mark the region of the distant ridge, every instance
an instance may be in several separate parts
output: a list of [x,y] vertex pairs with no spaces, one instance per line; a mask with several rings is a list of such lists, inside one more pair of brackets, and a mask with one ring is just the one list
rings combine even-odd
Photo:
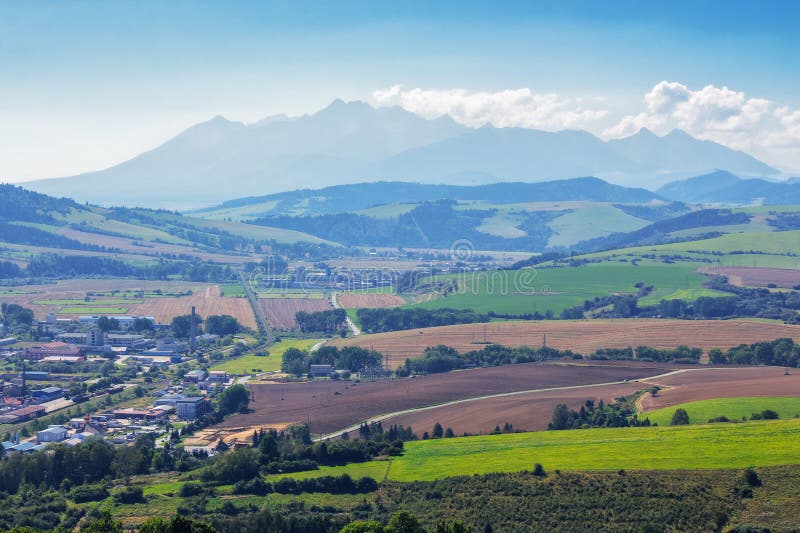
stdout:
[[192,127],[158,147],[107,169],[66,178],[31,181],[24,186],[45,193],[100,204],[188,209],[217,204],[226,199],[281,192],[302,187],[318,188],[341,184],[381,180],[436,183],[460,185],[502,182],[532,182],[594,175],[618,184],[655,188],[669,180],[724,169],[739,175],[773,176],[777,170],[744,153],[709,141],[699,141],[679,129],[660,137],[644,129],[628,138],[606,142],[587,132],[570,130],[551,132],[520,128],[468,128],[445,116],[430,121],[397,107],[375,109],[367,103],[335,101],[315,114],[293,117],[274,115],[249,125],[217,117]]
[[677,201],[695,203],[745,205],[758,204],[771,205],[800,203],[800,183],[794,180],[778,182],[757,178],[743,179],[729,172],[722,170],[684,180],[669,183],[658,189],[658,193],[664,197]]
[[472,186],[444,185],[398,182],[378,182],[341,185],[317,189],[304,189],[263,196],[241,198],[227,201],[217,206],[197,210],[192,213],[205,217],[218,218],[229,217],[232,209],[249,208],[241,211],[248,215],[234,218],[244,219],[278,215],[325,214],[357,211],[383,204],[415,203],[448,199],[470,202],[477,201],[502,204],[533,202],[583,201],[643,204],[661,199],[658,195],[645,189],[625,187],[608,183],[595,177],[585,177],[533,183],[512,182]]

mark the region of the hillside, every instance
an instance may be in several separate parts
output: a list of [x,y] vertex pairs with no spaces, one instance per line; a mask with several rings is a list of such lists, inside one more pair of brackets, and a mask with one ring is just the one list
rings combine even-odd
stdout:
[[276,116],[248,125],[218,117],[194,126],[152,150],[107,169],[66,178],[31,181],[27,186],[41,192],[99,204],[134,205],[188,209],[211,205],[248,194],[260,195],[290,190],[301,184],[307,187],[321,187],[379,179],[464,185],[513,181],[534,181],[592,175],[603,177],[621,184],[655,187],[676,176],[687,177],[720,168],[745,175],[774,175],[776,170],[743,153],[677,131],[661,137],[643,131],[629,138],[606,142],[585,131],[566,130],[551,132],[520,128],[496,128],[488,125],[475,130],[458,124],[446,116],[429,121],[397,107],[376,109],[365,103],[336,101],[317,113],[296,117]]
[[275,247],[289,249],[294,246],[312,245],[337,246],[319,238],[291,230],[221,221],[210,221],[184,216],[174,212],[141,209],[105,208],[77,203],[69,199],[59,199],[10,185],[0,185],[0,243],[3,249],[2,257],[26,262],[32,254],[46,254],[90,255],[140,264],[153,263],[162,258],[186,260],[197,259],[226,264],[234,264],[260,260],[256,254],[264,248]]
[[694,203],[744,205],[783,205],[800,203],[800,183],[791,180],[783,182],[776,182],[757,178],[743,179],[727,171],[717,171],[712,173],[669,183],[658,189],[658,194],[666,198],[678,201]]
[[533,202],[561,202],[568,201],[609,202],[629,204],[644,204],[661,199],[655,194],[642,188],[629,188],[611,184],[596,178],[587,177],[534,183],[511,182],[472,186],[444,185],[398,182],[377,182],[350,184],[316,189],[303,189],[263,196],[234,199],[212,207],[195,210],[189,212],[203,218],[216,219],[246,220],[265,216],[330,214],[360,211],[366,209],[388,205],[409,204],[446,199],[462,202],[480,202],[488,204],[513,204]]

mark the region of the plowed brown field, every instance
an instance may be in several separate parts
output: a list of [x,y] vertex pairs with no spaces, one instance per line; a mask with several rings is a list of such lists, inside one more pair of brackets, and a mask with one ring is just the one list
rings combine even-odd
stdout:
[[[333,432],[377,415],[408,409],[489,395],[545,388],[586,385],[652,376],[680,368],[674,365],[632,362],[594,362],[590,363],[536,363],[483,368],[388,381],[354,383],[338,381],[321,381],[298,383],[270,383],[249,385],[253,393],[252,413],[234,416],[222,423],[221,427],[234,427],[309,422],[313,433]],[[477,401],[458,406],[459,412],[469,412],[479,420],[491,419],[491,428],[508,420],[517,426],[517,422],[496,411],[494,405],[484,410]],[[593,390],[588,388],[586,393],[562,391],[581,401],[598,396],[609,398],[638,387],[632,383],[615,388]],[[547,414],[547,421],[552,413],[552,403],[546,403],[551,407],[541,407],[538,412]],[[430,428],[419,429],[420,434]],[[519,426],[526,427],[527,421]]]
[[338,346],[355,345],[374,349],[390,356],[390,363],[394,368],[409,357],[418,357],[426,347],[444,344],[462,351],[480,349],[484,342],[515,346],[541,346],[546,337],[547,346],[575,351],[587,355],[600,348],[621,348],[642,345],[665,349],[685,345],[704,349],[733,347],[743,343],[750,343],[787,337],[800,342],[800,326],[753,320],[701,320],[691,321],[652,319],[627,319],[629,320],[530,321],[495,322],[486,324],[469,324],[410,330],[361,336],[348,339],[337,339],[332,343]]
[[413,427],[417,432],[430,431],[435,423],[439,422],[445,427],[450,427],[457,433],[487,433],[509,421],[516,429],[533,430],[546,430],[556,404],[563,403],[576,410],[587,400],[608,402],[619,396],[630,394],[656,384],[663,388],[655,398],[646,393],[640,402],[646,412],[691,401],[715,398],[747,396],[787,396],[800,395],[800,372],[786,376],[783,368],[770,367],[705,368],[701,367],[652,380],[597,387],[584,387],[566,390],[537,392],[509,397],[483,399],[467,403],[441,407],[391,418],[385,424],[401,424]]
[[792,288],[800,284],[800,270],[790,269],[747,267],[725,267],[721,268],[711,267],[705,267],[699,271],[707,274],[727,276],[731,284],[739,286],[766,287],[771,284],[775,284],[777,287],[786,288]]
[[298,325],[295,319],[296,313],[300,311],[312,312],[323,311],[333,309],[330,303],[327,299],[313,298],[260,298],[258,303],[264,315],[271,325],[276,329],[286,331],[296,330]]

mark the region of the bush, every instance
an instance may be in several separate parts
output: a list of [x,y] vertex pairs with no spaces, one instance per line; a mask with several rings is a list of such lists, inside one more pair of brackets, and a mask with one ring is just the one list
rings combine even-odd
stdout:
[[179,491],[179,495],[182,497],[190,497],[200,495],[203,491],[203,487],[200,483],[194,482],[190,482],[182,485]]
[[674,413],[669,424],[673,426],[680,425],[686,425],[690,424],[688,413],[682,408],[678,408]]
[[546,477],[546,473],[542,465],[538,463],[537,462],[534,466],[533,475],[539,477]]
[[115,503],[122,504],[129,504],[142,503],[146,501],[143,495],[143,489],[140,487],[128,487],[113,495]]
[[105,487],[97,485],[83,485],[75,488],[70,492],[69,497],[76,503],[83,503],[102,500],[108,497],[109,493]]
[[240,481],[235,483],[233,489],[234,494],[252,494],[262,496],[272,492],[273,490],[272,486],[266,482],[259,476],[247,481]]

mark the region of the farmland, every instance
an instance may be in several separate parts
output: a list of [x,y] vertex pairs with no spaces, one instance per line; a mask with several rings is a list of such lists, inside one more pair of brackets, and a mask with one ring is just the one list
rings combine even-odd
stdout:
[[686,410],[691,424],[704,424],[713,418],[724,416],[733,421],[740,420],[744,417],[750,418],[751,415],[769,409],[777,412],[780,418],[792,418],[800,415],[800,397],[768,397],[743,397],[703,400],[686,403],[646,413],[651,422],[657,422],[660,426],[668,425],[675,410],[680,407]]
[[373,308],[384,308],[402,306],[407,302],[401,297],[393,294],[383,293],[368,293],[342,293],[337,296],[338,302],[341,307],[348,309]]
[[[410,425],[418,432],[430,430],[437,421],[458,433],[490,433],[495,426],[510,422],[519,430],[546,430],[556,404],[563,403],[576,410],[587,400],[610,402],[624,395],[629,395],[656,385],[662,388],[656,397],[646,394],[639,401],[648,410],[640,416],[649,419],[654,405],[668,405],[654,421],[667,426],[675,408],[689,398],[716,398],[718,394],[729,395],[745,394],[764,396],[761,403],[777,405],[781,400],[766,397],[798,394],[800,390],[800,376],[784,376],[784,372],[779,368],[756,367],[725,368],[719,369],[699,367],[656,378],[596,387],[575,387],[563,390],[546,390],[511,396],[479,399],[467,404],[453,404],[396,416],[390,419],[391,423]],[[713,417],[723,413],[718,413],[702,419],[703,423]],[[746,412],[748,418],[756,409]],[[800,398],[795,403],[800,405]]]
[[[565,387],[621,381],[627,378],[638,379],[674,370],[679,366],[654,363],[601,361],[589,364],[534,363],[475,369],[386,381],[353,383],[341,381],[320,381],[297,383],[252,384],[253,399],[251,405],[252,413],[234,416],[222,424],[231,426],[262,425],[309,421],[314,434],[332,432],[381,414],[483,396],[557,387]],[[489,427],[506,421],[504,415],[496,414],[497,420]]]
[[0,293],[0,301],[20,304],[33,310],[36,319],[43,320],[48,312],[73,317],[77,315],[115,315],[126,314],[155,317],[158,323],[169,323],[173,317],[189,313],[193,305],[202,317],[214,314],[228,314],[237,318],[242,325],[252,328],[256,327],[252,311],[246,299],[223,296],[218,285],[202,283],[163,281],[148,281],[124,279],[73,279],[50,284],[32,285],[17,288],[12,294]]
[[242,375],[258,372],[267,372],[280,370],[283,353],[290,348],[297,348],[302,350],[306,350],[319,341],[313,340],[306,340],[286,339],[272,345],[268,348],[269,356],[258,356],[254,354],[249,354],[214,365],[211,370],[220,370],[228,372],[229,374]]
[[657,319],[621,319],[617,320],[595,319],[596,320],[514,321],[457,325],[365,335],[349,339],[337,339],[331,342],[338,346],[353,345],[371,348],[389,355],[391,365],[395,367],[410,357],[418,357],[426,347],[444,344],[462,351],[480,349],[484,343],[495,343],[511,346],[541,346],[546,337],[547,346],[575,351],[586,356],[601,348],[623,348],[631,346],[646,345],[663,349],[686,345],[707,349],[732,347],[744,343],[750,343],[786,337],[800,340],[800,326],[755,320],[700,320],[688,321]]
[[[625,428],[609,428],[488,435],[407,442],[403,456],[392,459],[386,479],[405,482],[440,479],[444,477],[531,470],[535,463],[541,463],[547,471],[652,470],[724,469],[795,464],[800,453],[800,419],[772,421],[759,421],[734,424]],[[347,471],[349,465],[317,471],[318,475],[332,475]]]
[[557,314],[565,309],[584,304],[584,300],[615,294],[635,294],[637,290],[634,285],[639,282],[652,287],[659,299],[680,290],[701,288],[707,278],[695,272],[695,267],[684,265],[629,265],[600,264],[575,267],[527,269],[512,271],[471,272],[439,277],[440,280],[454,280],[458,286],[456,291],[447,295],[424,298],[417,305],[424,308],[469,308],[481,313],[494,312],[501,314],[524,314],[552,312]]
[[302,311],[310,312],[323,311],[333,309],[330,303],[327,299],[321,298],[296,298],[258,298],[258,304],[262,312],[271,325],[276,329],[284,331],[296,330],[298,326],[295,317],[296,313]]
[[800,284],[800,270],[791,269],[769,268],[735,267],[725,267],[719,268],[711,267],[707,267],[703,270],[710,274],[726,276],[731,284],[739,286],[745,286],[766,287],[771,284],[783,288],[792,288]]
[[682,375],[666,376],[657,380],[662,389],[655,398],[647,394],[641,401],[641,407],[646,411],[669,408],[692,401],[725,398],[776,396],[797,396],[800,392],[800,372],[787,372],[781,367],[741,367],[737,369],[730,368],[706,369],[701,372],[689,372]]

